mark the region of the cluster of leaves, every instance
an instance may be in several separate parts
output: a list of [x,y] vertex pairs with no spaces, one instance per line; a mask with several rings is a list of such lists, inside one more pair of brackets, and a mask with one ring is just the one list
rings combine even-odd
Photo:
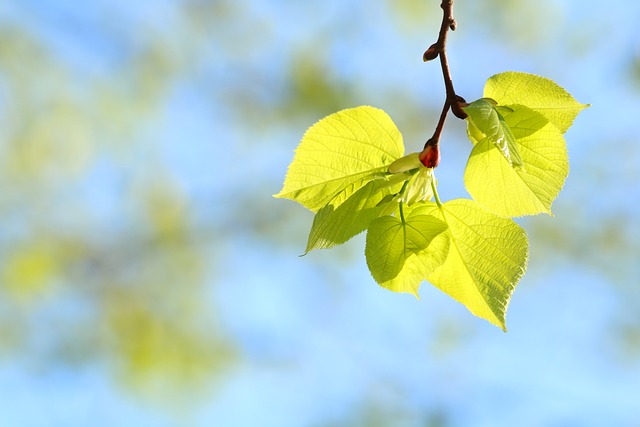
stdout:
[[393,291],[417,294],[421,281],[426,280],[464,305],[474,314],[506,330],[505,317],[511,294],[527,267],[528,241],[525,232],[511,217],[551,212],[551,205],[563,186],[569,170],[567,151],[563,135],[579,112],[586,107],[551,80],[524,73],[508,72],[493,76],[486,83],[484,97],[466,106],[468,136],[473,145],[464,174],[465,185],[472,198],[440,202],[433,168],[425,167],[418,152],[404,155],[402,135],[388,115],[382,110],[366,106],[341,111],[324,118],[307,131],[298,147],[287,173],[282,191],[274,197],[292,199],[316,213],[305,252],[334,247],[367,230],[365,256],[373,278],[382,286]]

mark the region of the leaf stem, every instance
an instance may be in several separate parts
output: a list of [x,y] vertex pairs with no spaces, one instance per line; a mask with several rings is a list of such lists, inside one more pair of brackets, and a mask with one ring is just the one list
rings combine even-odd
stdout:
[[443,207],[442,206],[437,190],[436,181],[435,176],[431,181],[431,185],[433,192],[435,201],[438,207],[439,208]]
[[[406,223],[404,215],[403,206],[404,203],[401,199],[399,202],[399,213],[403,230],[404,241],[406,241]],[[409,182],[409,180],[407,180],[403,185],[403,186],[400,191],[399,194],[404,195],[404,193],[406,189]]]

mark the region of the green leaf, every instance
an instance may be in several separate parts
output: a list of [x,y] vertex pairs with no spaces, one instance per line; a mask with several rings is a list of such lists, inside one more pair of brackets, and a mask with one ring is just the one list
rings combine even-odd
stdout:
[[457,199],[444,203],[439,207],[431,203],[422,205],[412,210],[408,219],[414,216],[433,215],[445,222],[448,227],[447,234],[450,242],[448,254],[444,263],[428,276],[428,280],[437,287],[464,305],[472,314],[485,319],[506,331],[506,313],[510,298],[519,280],[525,272],[528,256],[528,240],[524,231],[511,219],[498,217],[471,200]]
[[501,216],[510,217],[543,213],[551,214],[551,205],[561,190],[569,171],[568,157],[565,142],[562,133],[539,113],[522,106],[514,106],[512,113],[506,112],[503,118],[515,137],[515,144],[521,154],[524,168],[512,168],[494,144],[486,138],[477,142],[471,152],[465,171],[464,180],[467,190],[474,199],[489,210]]
[[422,165],[420,165],[419,169],[414,173],[412,177],[408,180],[406,189],[402,198],[403,202],[410,206],[415,203],[430,200],[433,196],[433,190],[432,183],[435,179],[433,171],[433,168],[428,168]]
[[485,138],[492,142],[500,151],[509,164],[514,167],[523,167],[523,162],[521,156],[517,147],[516,147],[514,135],[502,116],[496,108],[495,102],[491,99],[483,98],[469,104],[464,110],[468,115],[467,119],[468,123],[470,139],[481,139]]
[[388,172],[394,174],[408,171],[419,168],[421,166],[423,166],[419,159],[419,152],[415,152],[404,156],[398,159],[391,164],[388,168]]
[[403,155],[404,149],[401,134],[389,116],[382,110],[368,106],[362,106],[341,111],[324,118],[308,129],[295,152],[294,158],[288,170],[282,191],[273,197],[290,199],[296,201],[314,212],[323,207],[348,186],[360,182],[360,186],[356,185],[351,188],[354,192],[368,181],[376,177],[376,173],[385,172],[391,163]]
[[386,216],[378,218],[371,222],[366,239],[365,256],[372,276],[381,286],[393,291],[411,293],[417,297],[420,283],[444,261],[448,250],[448,240],[443,233],[447,227],[445,223],[431,215],[414,215],[404,222],[401,218]]
[[[394,203],[392,197],[387,198],[400,190],[406,177],[405,175],[395,175],[387,179],[378,179],[368,183],[353,193],[342,203],[342,193],[336,198],[336,202],[330,202],[317,212],[314,218],[305,253],[315,249],[326,249],[344,243],[367,228],[370,222],[383,213],[388,203]],[[350,187],[358,184],[352,184],[342,192],[353,192]]]
[[519,72],[507,72],[491,76],[486,83],[483,96],[495,100],[502,106],[523,105],[540,113],[545,117],[564,134],[570,126],[580,111],[589,106],[589,104],[582,104],[578,102],[564,89],[551,80],[540,76]]

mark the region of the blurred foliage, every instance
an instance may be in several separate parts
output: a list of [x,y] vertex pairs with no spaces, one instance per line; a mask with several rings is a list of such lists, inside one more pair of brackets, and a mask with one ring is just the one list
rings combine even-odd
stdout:
[[318,427],[407,427],[415,426],[428,427],[445,427],[453,425],[450,414],[444,412],[444,408],[430,408],[420,411],[416,411],[406,406],[403,402],[408,399],[408,396],[403,396],[400,390],[397,390],[388,385],[380,385],[380,388],[374,387],[360,405],[353,409],[344,419],[317,424]]
[[640,90],[640,47],[639,45],[634,53],[632,54],[627,66],[627,76],[632,82],[633,86],[636,90]]
[[561,28],[563,19],[561,12],[551,1],[546,0],[531,2],[525,2],[518,0],[486,0],[481,2],[470,2],[463,8],[458,8],[462,12],[459,19],[463,19],[466,24],[474,27],[469,29],[468,34],[475,34],[479,31],[497,39],[501,43],[518,50],[529,49],[533,46],[542,46],[553,41],[551,29]]
[[[465,34],[472,38],[477,39],[480,33],[496,39],[501,44],[514,49],[529,49],[534,46],[541,46],[553,40],[553,36],[549,30],[559,26],[563,21],[562,10],[549,0],[544,0],[533,2],[525,2],[518,0],[486,0],[482,1],[456,2],[454,11],[457,21],[462,24]],[[413,36],[421,34],[429,40],[437,38],[437,32],[441,19],[441,12],[438,1],[407,0],[389,1],[387,6],[392,13],[395,23],[401,31],[407,32]]]
[[210,385],[212,377],[227,369],[237,355],[231,341],[218,326],[206,280],[212,271],[210,243],[203,239],[188,211],[191,207],[170,166],[162,163],[159,148],[145,143],[145,128],[162,112],[164,100],[188,63],[168,36],[133,40],[130,46],[136,52],[115,62],[107,73],[90,73],[74,67],[72,61],[36,32],[4,22],[0,26],[0,64],[1,116],[0,143],[3,185],[0,191],[0,221],[4,226],[0,239],[1,316],[4,333],[0,345],[4,354],[20,352],[35,365],[107,363],[126,384],[142,389],[173,393],[178,386]]

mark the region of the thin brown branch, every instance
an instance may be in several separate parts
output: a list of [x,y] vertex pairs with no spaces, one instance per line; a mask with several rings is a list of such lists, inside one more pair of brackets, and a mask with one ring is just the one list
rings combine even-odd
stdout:
[[439,142],[450,107],[450,104],[447,99],[444,104],[440,117],[438,124],[434,132],[433,136],[429,139],[425,145],[425,147],[429,145],[432,146],[437,145]]
[[430,152],[433,148],[437,149],[442,132],[449,110],[451,110],[455,116],[464,120],[467,116],[463,109],[466,104],[463,98],[456,95],[448,62],[446,48],[447,37],[449,30],[455,31],[457,24],[453,15],[453,6],[454,0],[442,0],[441,7],[443,10],[443,17],[437,41],[429,47],[423,56],[424,62],[429,61],[439,57],[441,66],[446,93],[446,98],[438,124],[433,135],[425,144],[425,151],[430,146]]

